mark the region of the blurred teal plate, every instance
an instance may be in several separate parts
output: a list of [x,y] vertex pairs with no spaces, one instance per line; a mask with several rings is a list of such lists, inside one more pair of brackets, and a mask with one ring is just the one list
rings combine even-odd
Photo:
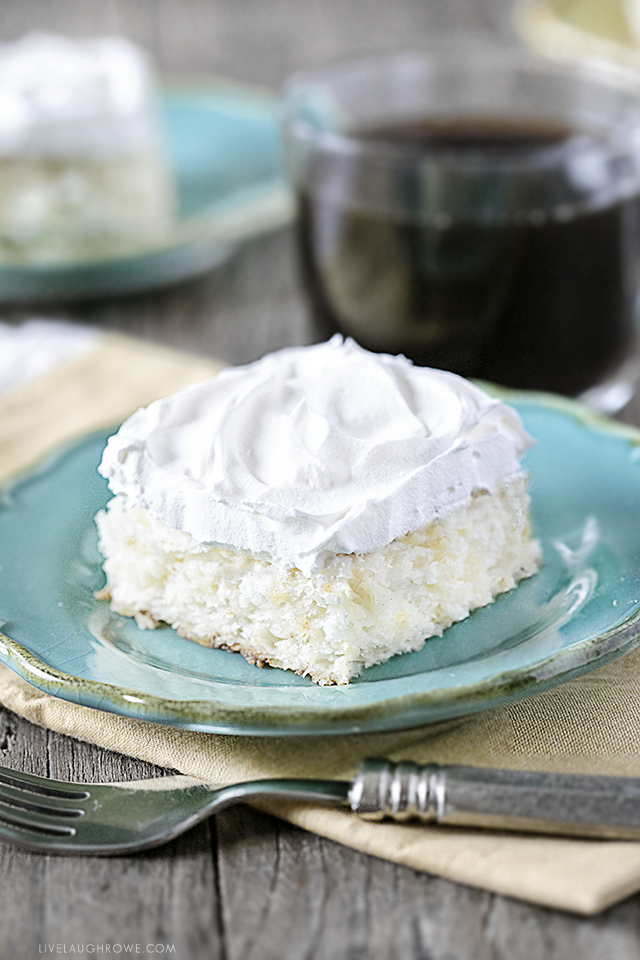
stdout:
[[222,82],[198,87],[165,87],[160,100],[161,118],[166,135],[169,161],[178,188],[179,214],[171,236],[157,246],[99,260],[37,264],[0,264],[0,302],[25,302],[95,298],[146,291],[191,278],[223,262],[241,241],[291,221],[292,203],[283,175],[276,101],[266,93]]
[[597,419],[577,404],[539,394],[507,394],[538,443],[526,458],[531,481],[533,523],[544,549],[544,565],[537,575],[427,643],[420,652],[403,655],[368,670],[348,686],[320,687],[287,671],[251,666],[238,653],[207,649],[178,637],[171,628],[141,631],[133,621],[111,613],[106,602],[93,599],[103,582],[93,517],[109,498],[105,483],[95,470],[108,433],[93,434],[62,450],[5,488],[0,509],[0,615],[6,635],[0,635],[0,660],[37,687],[63,699],[133,717],[191,729],[237,734],[334,734],[387,730],[424,724],[515,701],[581,675],[640,644],[640,432]]

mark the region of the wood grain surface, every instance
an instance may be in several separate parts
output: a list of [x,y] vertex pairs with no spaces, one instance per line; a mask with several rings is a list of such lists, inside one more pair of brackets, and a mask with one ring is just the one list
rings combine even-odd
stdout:
[[[640,955],[640,896],[591,919],[582,919],[484,893],[353,852],[242,806],[224,813],[157,852],[113,859],[54,858],[30,855],[4,846],[0,852],[0,894],[2,902],[1,960],[32,960],[44,955],[162,955],[188,960],[511,960],[636,960]],[[508,0],[104,0],[0,0],[0,41],[38,28],[78,35],[120,32],[149,48],[163,71],[179,73],[216,73],[275,89],[292,69],[341,55],[397,43],[419,43],[449,30],[474,31],[509,39],[512,35]],[[224,265],[200,280],[157,294],[104,303],[39,308],[38,313],[115,329],[231,362],[248,362],[269,350],[314,339],[297,283],[290,231],[284,230],[244,245]],[[103,780],[162,775],[163,771],[32,726],[6,711],[0,711],[0,763],[62,779]],[[26,310],[0,308],[1,319],[19,322]],[[631,410],[626,417],[640,423],[640,410]]]

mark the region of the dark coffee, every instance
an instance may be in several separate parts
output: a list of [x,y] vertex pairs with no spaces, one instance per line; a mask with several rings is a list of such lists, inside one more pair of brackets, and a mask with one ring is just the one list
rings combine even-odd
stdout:
[[[572,205],[527,206],[527,173],[518,174],[518,160],[545,151],[585,150],[591,134],[552,124],[473,120],[440,125],[429,122],[382,127],[353,134],[354,141],[372,143],[437,160],[440,180],[430,180],[428,203],[423,200],[421,182],[405,174],[402,164],[366,174],[378,178],[371,188],[382,198],[380,210],[350,200],[349,184],[362,174],[354,155],[332,157],[329,176],[321,155],[307,180],[312,188],[299,195],[299,242],[304,282],[322,335],[340,331],[372,350],[407,354],[413,361],[512,386],[576,395],[615,372],[629,350],[633,335],[637,274],[639,202],[636,196],[601,200],[596,196]],[[469,189],[469,196],[446,180],[447,154],[495,161],[495,171],[480,192]],[[434,212],[433,194],[439,189],[456,213]],[[395,212],[389,198],[402,198],[402,213]],[[558,182],[559,197],[565,184]]]

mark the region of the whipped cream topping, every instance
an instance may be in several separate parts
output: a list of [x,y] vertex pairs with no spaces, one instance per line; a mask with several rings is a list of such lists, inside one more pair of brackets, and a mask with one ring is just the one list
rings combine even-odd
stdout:
[[225,369],[214,379],[191,387],[136,412],[108,442],[99,470],[115,494],[123,494],[174,528],[189,532],[200,542],[216,543],[313,574],[337,553],[362,553],[374,550],[469,501],[475,490],[493,491],[504,479],[521,473],[521,458],[532,443],[516,412],[471,383],[451,373],[415,366],[405,358],[371,353],[337,335],[324,344],[280,351],[247,366]]
[[146,56],[126,39],[115,37],[75,40],[51,34],[34,33],[15,42],[0,44],[0,156],[24,154],[63,157],[79,155],[103,156],[135,149],[150,136],[149,102],[152,86],[151,72]]

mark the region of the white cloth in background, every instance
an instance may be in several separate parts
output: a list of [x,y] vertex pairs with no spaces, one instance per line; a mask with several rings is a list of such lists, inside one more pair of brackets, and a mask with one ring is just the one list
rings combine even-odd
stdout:
[[33,380],[51,371],[60,364],[72,361],[95,347],[102,336],[101,332],[85,326],[56,320],[33,319],[16,326],[0,322],[0,394]]

